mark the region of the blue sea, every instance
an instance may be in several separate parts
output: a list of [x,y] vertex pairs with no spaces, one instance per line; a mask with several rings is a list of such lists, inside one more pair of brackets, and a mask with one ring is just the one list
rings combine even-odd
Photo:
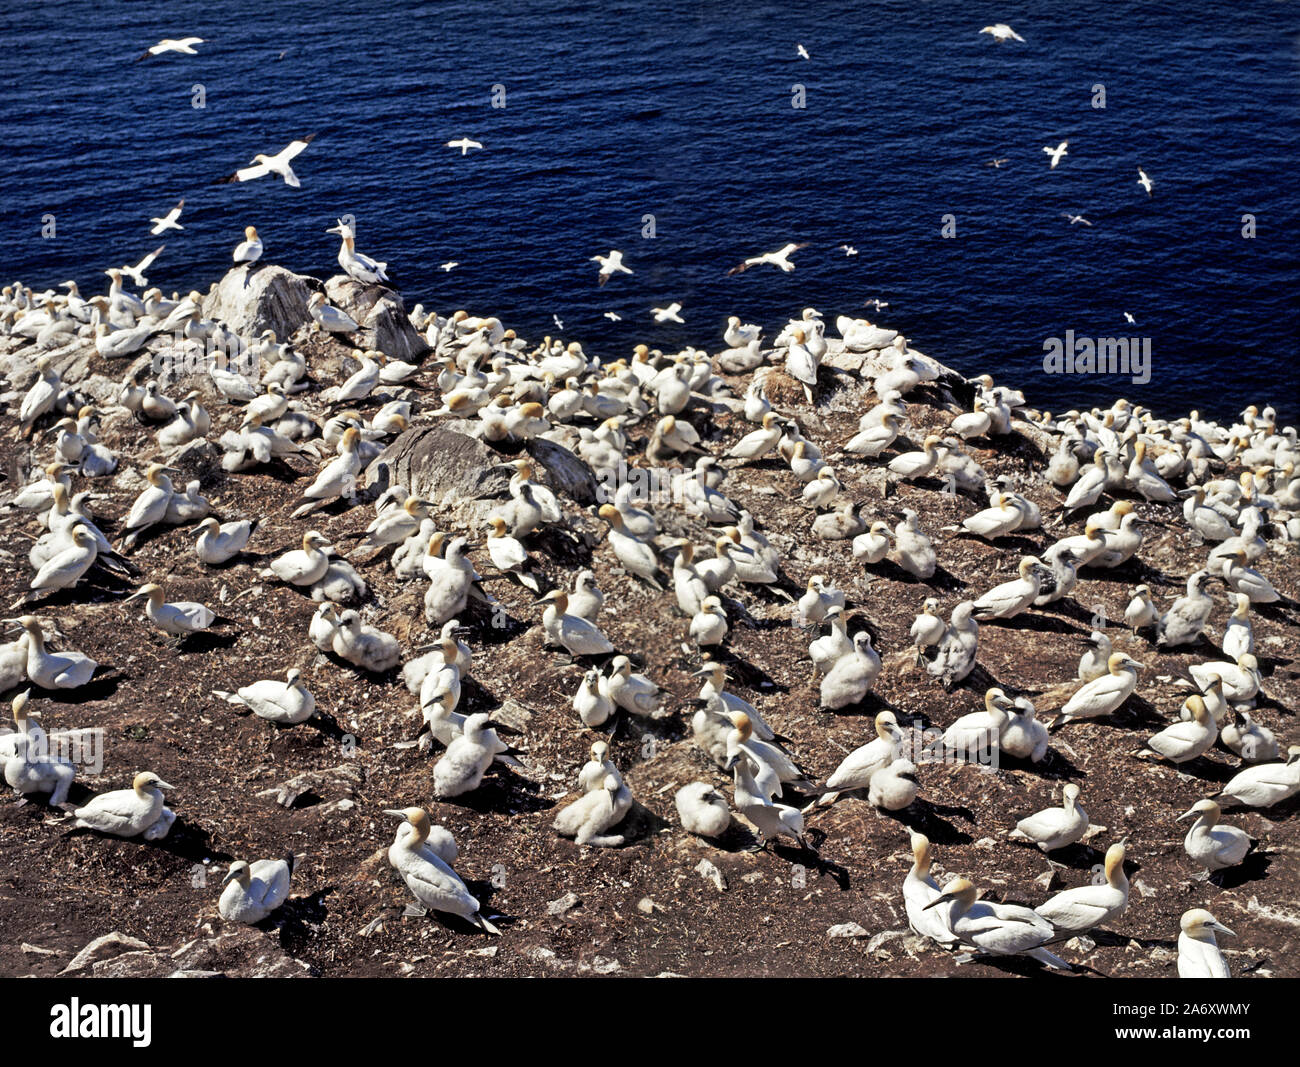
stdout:
[[[204,288],[224,270],[245,225],[257,225],[269,261],[322,276],[336,270],[335,218],[356,217],[359,250],[387,262],[409,305],[495,313],[530,339],[558,331],[604,357],[626,354],[635,343],[716,347],[728,313],[777,329],[804,307],[865,316],[905,331],[916,347],[970,374],[987,370],[1053,411],[1129,396],[1167,416],[1194,408],[1223,419],[1262,401],[1297,422],[1297,236],[1300,214],[1297,88],[1300,10],[1295,2],[1199,3],[958,3],[602,2],[307,3],[302,0],[141,3],[71,0],[33,7],[2,0],[0,214],[5,240],[0,275],[42,288],[76,277],[86,291],[104,286],[102,269],[135,260],[166,239],[149,280],[168,291]],[[1044,344],[1071,331],[1076,338],[1131,337],[1150,341],[1150,377],[1044,374]],[[214,181],[310,132],[319,136],[295,162],[300,190],[272,178],[231,186]],[[790,241],[808,242],[789,275],[767,267],[728,277],[727,267]],[[202,36],[198,55],[134,59],[161,37]],[[598,289],[592,255],[619,247],[633,271]],[[153,239],[146,221],[185,197],[184,232]],[[654,324],[650,307],[680,301],[685,326]],[[1006,21],[1027,41],[998,43],[979,28]],[[486,146],[464,157],[444,143],[467,135]],[[1067,138],[1068,154],[1053,171],[1042,149]],[[1150,198],[1136,182],[1140,165],[1155,183]],[[41,236],[45,214],[55,216],[55,237]]]

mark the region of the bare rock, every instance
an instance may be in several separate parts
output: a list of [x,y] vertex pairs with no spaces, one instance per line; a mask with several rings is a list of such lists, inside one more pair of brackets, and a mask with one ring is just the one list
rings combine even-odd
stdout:
[[827,931],[827,938],[842,938],[853,939],[869,936],[869,932],[854,921],[831,926]]
[[514,700],[507,698],[500,707],[490,713],[489,718],[494,725],[502,725],[520,733],[525,733],[534,713],[528,708]]
[[412,325],[399,293],[380,285],[364,285],[344,275],[337,275],[326,281],[326,293],[333,305],[348,313],[363,328],[353,336],[359,347],[378,350],[391,358],[418,363],[429,351],[429,347]]
[[147,950],[151,947],[144,941],[125,935],[117,930],[90,941],[60,973],[60,977],[88,973],[95,963],[129,952],[140,950]]
[[422,425],[409,428],[397,437],[367,468],[365,484],[379,492],[394,484],[402,485],[414,494],[436,502],[450,493],[461,498],[481,499],[505,494],[510,478],[499,466],[502,460],[480,440],[436,425]]
[[562,915],[580,905],[580,900],[574,893],[570,892],[547,903],[547,913],[550,915]]
[[300,799],[319,800],[328,796],[337,800],[351,798],[360,782],[360,769],[354,764],[343,764],[336,767],[303,772],[277,786],[258,792],[259,797],[273,796],[276,803],[285,808],[290,808],[296,805]]
[[269,329],[274,331],[278,339],[285,340],[305,323],[311,321],[307,306],[309,299],[320,283],[273,264],[254,264],[250,267],[233,267],[205,298],[203,304],[203,318],[219,320],[242,337],[254,337]]
[[727,891],[727,882],[725,877],[717,866],[707,859],[702,859],[694,869],[699,874],[714,885],[719,892]]
[[599,502],[596,478],[588,465],[568,448],[543,438],[531,438],[526,443],[527,451],[545,471],[553,488],[581,505],[593,505]]

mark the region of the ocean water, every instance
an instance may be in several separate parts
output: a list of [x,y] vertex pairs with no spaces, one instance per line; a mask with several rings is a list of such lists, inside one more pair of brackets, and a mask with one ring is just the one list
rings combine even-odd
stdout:
[[[1053,411],[1128,396],[1169,416],[1194,408],[1224,419],[1251,403],[1273,402],[1284,421],[1298,421],[1296,230],[1300,220],[1297,86],[1300,9],[1296,3],[916,3],[667,2],[360,4],[303,2],[112,3],[65,0],[36,8],[0,0],[5,46],[0,52],[0,224],[6,237],[0,275],[42,288],[75,277],[86,291],[105,284],[101,271],[167,245],[149,278],[165,290],[204,288],[224,270],[245,225],[257,225],[270,261],[323,276],[336,269],[337,238],[324,232],[343,213],[356,216],[359,250],[386,261],[409,304],[494,313],[532,339],[560,330],[603,357],[626,354],[633,344],[718,346],[728,313],[777,329],[806,305],[902,328],[917,347],[970,374],[987,370]],[[1044,374],[1044,342],[1072,331],[1076,338],[1131,337],[1150,345],[1150,376]],[[274,179],[224,186],[213,180],[312,131],[319,135],[295,163],[301,190]],[[789,241],[808,241],[790,275],[766,267],[727,277],[728,266]],[[161,36],[203,36],[199,55],[133,60]],[[598,289],[592,254],[620,247],[634,272]],[[185,232],[152,239],[147,220],[183,197]],[[654,324],[650,306],[681,302],[684,327]],[[1000,44],[977,30],[1004,20],[1027,40]],[[1069,138],[1069,153],[1053,172],[1041,147]],[[464,157],[444,143],[465,135],[487,146]],[[1149,199],[1136,182],[1139,164],[1156,183]],[[1071,225],[1061,213],[1083,213],[1094,225]],[[41,236],[45,214],[54,215],[56,236]],[[505,107],[492,107],[494,86],[504,87]]]

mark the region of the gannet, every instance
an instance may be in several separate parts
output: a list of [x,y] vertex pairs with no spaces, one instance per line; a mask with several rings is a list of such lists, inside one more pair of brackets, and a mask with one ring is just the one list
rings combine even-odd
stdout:
[[67,689],[76,688],[90,681],[98,665],[96,661],[80,653],[73,652],[53,653],[47,651],[44,644],[44,636],[39,622],[34,616],[26,615],[16,620],[24,632],[20,639],[26,646],[26,673],[32,683],[43,689]]
[[610,251],[607,256],[596,255],[589,258],[600,264],[599,285],[603,287],[616,271],[630,274],[634,273],[622,262],[623,253],[616,249]]
[[609,745],[604,741],[597,741],[591,745],[589,761],[579,770],[576,783],[579,792],[584,794],[603,788],[606,776],[612,776],[622,783],[622,776],[608,755]]
[[999,746],[1001,734],[1008,723],[1014,704],[1001,689],[995,687],[985,690],[983,709],[960,716],[942,734],[942,747],[968,759],[984,761]]
[[661,590],[660,574],[657,557],[653,546],[631,535],[625,528],[622,514],[611,504],[603,504],[598,510],[599,517],[610,524],[608,540],[620,564],[625,570]]
[[224,889],[217,904],[222,919],[247,923],[259,923],[282,905],[289,897],[291,877],[295,863],[291,852],[284,860],[255,860],[251,865],[242,859],[232,862],[222,882]]
[[598,669],[592,668],[587,670],[572,701],[572,707],[586,727],[598,727],[604,724],[613,712],[614,704],[608,694],[606,681]]
[[1044,146],[1043,151],[1048,154],[1052,158],[1048,169],[1055,169],[1061,157],[1067,155],[1068,140],[1063,140],[1054,148],[1050,146]]
[[251,520],[241,520],[221,524],[216,518],[208,517],[200,522],[198,528],[201,531],[196,543],[196,553],[201,562],[209,566],[217,566],[226,562],[241,552],[250,538],[254,525]]
[[1138,174],[1137,183],[1143,187],[1149,198],[1152,194],[1152,189],[1154,184],[1139,165],[1137,171]]
[[1255,722],[1246,709],[1233,709],[1234,721],[1224,723],[1218,733],[1225,746],[1242,758],[1245,763],[1263,763],[1275,760],[1280,756],[1280,748],[1276,737],[1271,730]]
[[1023,43],[1025,39],[1019,35],[1007,24],[995,24],[982,28],[979,32],[982,34],[987,33],[993,36],[996,42],[1000,43],[1004,41],[1013,40]]
[[1049,744],[1049,734],[1045,725],[1036,719],[1036,710],[1032,702],[1021,696],[1015,700],[1011,718],[1003,729],[1000,740],[1000,747],[1003,752],[1015,758],[1039,762],[1046,756]]
[[697,613],[693,616],[689,625],[689,637],[698,647],[719,646],[725,639],[729,630],[729,625],[726,614],[721,605],[721,600],[717,596],[709,595],[704,598]]
[[185,202],[183,198],[164,216],[152,218],[148,220],[155,224],[150,231],[150,235],[157,236],[170,229],[181,230],[185,228],[177,222],[182,212]]
[[1179,978],[1230,978],[1229,967],[1215,939],[1215,933],[1236,937],[1233,931],[1217,921],[1209,911],[1199,908],[1186,911],[1180,919],[1177,966]]
[[453,740],[433,768],[433,791],[435,796],[442,798],[459,795],[476,789],[481,783],[484,775],[493,762],[497,754],[504,751],[506,746],[501,742],[494,729],[488,726],[489,716],[486,712],[466,717],[461,735]]
[[50,807],[60,807],[65,803],[76,773],[75,765],[66,758],[50,754],[46,735],[39,725],[31,721],[39,717],[39,713],[28,708],[29,696],[25,690],[12,700],[12,709],[16,730],[13,739],[6,738],[5,751],[0,756],[0,768],[7,783],[19,794],[48,793]]
[[731,825],[731,812],[724,797],[709,784],[697,781],[684,786],[676,792],[674,800],[683,828],[689,832],[707,838],[721,837]]
[[235,263],[241,263],[252,264],[260,258],[263,252],[263,243],[254,226],[247,226],[244,231],[245,237],[233,250],[232,258]]
[[1056,717],[1052,726],[1057,727],[1074,720],[1104,716],[1113,713],[1135,692],[1137,683],[1137,670],[1146,666],[1121,653],[1113,653],[1108,662],[1108,673],[1080,687],[1066,703]]
[[1159,617],[1159,611],[1151,597],[1149,586],[1144,584],[1135,587],[1130,601],[1125,610],[1124,617],[1125,622],[1135,635],[1140,630],[1156,623]]
[[937,898],[926,906],[926,910],[943,907],[949,927],[961,943],[980,952],[992,955],[1027,955],[1055,969],[1069,970],[1071,966],[1040,946],[1053,939],[1053,929],[1050,923],[1031,909],[1020,905],[994,904],[978,900],[976,887],[967,878],[959,877],[948,884]]
[[732,769],[740,756],[747,755],[755,762],[755,779],[769,797],[779,795],[786,784],[798,789],[808,790],[814,788],[800,769],[785,751],[775,744],[755,737],[755,723],[746,712],[728,711],[724,702],[714,695],[706,703],[706,713],[715,718],[726,718],[732,727],[727,733],[725,742],[726,750],[722,766],[723,771]]
[[1209,873],[1241,864],[1253,845],[1249,835],[1239,828],[1219,822],[1221,811],[1219,804],[1208,798],[1197,802],[1189,810],[1178,817],[1178,821],[1195,818],[1194,823],[1184,839],[1184,848],[1190,858]]
[[954,949],[961,943],[947,925],[945,912],[941,909],[929,910],[929,906],[940,897],[942,891],[931,875],[931,843],[924,834],[912,830],[910,837],[913,862],[903,883],[904,904],[910,928],[920,936],[928,938],[946,949]]
[[1214,719],[1207,710],[1204,699],[1199,694],[1194,694],[1186,700],[1185,708],[1192,715],[1189,720],[1175,722],[1150,738],[1146,744],[1146,749],[1175,764],[1181,764],[1197,758],[1210,749],[1219,735]]
[[1252,623],[1249,614],[1251,599],[1246,593],[1238,593],[1236,607],[1224,626],[1221,647],[1226,656],[1235,661],[1247,653],[1253,653],[1255,648]]
[[776,735],[757,709],[752,704],[731,692],[726,691],[727,671],[723,662],[707,658],[707,652],[704,665],[691,676],[703,679],[698,697],[707,707],[714,696],[721,702],[720,711],[722,716],[727,717],[737,714],[743,714],[749,722],[755,736],[764,741],[771,741]]
[[626,839],[623,835],[609,835],[604,832],[620,823],[631,809],[633,803],[630,791],[618,776],[607,775],[599,787],[585,793],[558,813],[553,823],[554,829],[563,836],[574,836],[576,844],[598,847],[619,847]]
[[748,462],[755,462],[768,456],[778,445],[783,431],[776,425],[778,418],[777,414],[769,410],[761,417],[761,428],[750,432],[743,437],[725,454],[725,458],[738,459]]
[[749,257],[727,271],[728,275],[742,273],[751,267],[766,264],[772,265],[787,273],[791,272],[796,268],[789,258],[791,254],[807,246],[807,243],[796,243],[792,242],[786,244],[776,251]]
[[593,623],[568,613],[568,593],[556,590],[547,594],[541,599],[547,605],[543,612],[542,625],[550,641],[565,648],[573,656],[599,656],[615,651],[615,647]]
[[878,456],[895,441],[899,434],[901,416],[891,410],[884,413],[878,423],[859,428],[859,432],[843,445],[843,452],[872,459]]
[[973,618],[974,602],[966,599],[955,606],[950,616],[949,624],[939,644],[934,658],[927,667],[928,674],[939,680],[945,689],[949,689],[968,675],[975,666],[978,650],[979,622]]
[[900,567],[922,581],[927,581],[934,576],[937,565],[937,557],[932,543],[926,534],[921,530],[917,513],[909,509],[903,509],[903,519],[894,527],[895,554]]
[[1112,643],[1105,633],[1094,629],[1087,639],[1088,647],[1080,658],[1077,674],[1078,680],[1085,682],[1092,681],[1107,674],[1109,670],[1109,660],[1113,652]]
[[173,494],[172,482],[165,472],[180,473],[174,468],[155,463],[147,467],[146,476],[147,485],[136,498],[121,528],[127,535],[122,542],[125,549],[131,547],[139,537],[149,529],[166,521],[168,505]]
[[348,497],[355,492],[357,474],[361,471],[362,464],[358,453],[360,445],[360,432],[354,427],[349,427],[344,431],[340,444],[340,454],[323,467],[312,484],[295,503],[300,504],[291,515],[292,518],[299,518],[320,506],[340,497]]
[[680,324],[685,324],[679,313],[682,309],[682,305],[677,302],[672,302],[666,308],[660,307],[655,307],[650,310],[656,322],[674,322]]
[[1079,214],[1074,214],[1067,212],[1062,212],[1061,217],[1067,218],[1072,226],[1076,224],[1082,224],[1091,228],[1093,224],[1083,216]]
[[827,585],[824,576],[815,574],[808,579],[805,592],[797,602],[798,618],[801,625],[822,622],[831,608],[836,606],[845,608],[845,594],[833,585]]
[[582,618],[594,623],[601,612],[604,602],[604,595],[596,584],[594,573],[590,570],[582,570],[575,579],[574,589],[569,595],[569,614]]
[[163,587],[155,583],[147,583],[126,599],[124,603],[143,597],[147,598],[145,611],[149,619],[160,629],[173,637],[182,638],[209,627],[216,619],[215,614],[204,605],[192,602],[166,603]]
[[1256,570],[1247,566],[1247,553],[1239,548],[1232,557],[1224,558],[1223,577],[1228,587],[1238,594],[1247,598],[1250,603],[1273,603],[1283,599],[1270,582]]
[[757,828],[761,839],[760,847],[764,848],[781,835],[791,836],[803,849],[813,851],[803,836],[804,824],[803,814],[797,808],[772,802],[759,788],[754,779],[757,766],[753,756],[743,755],[733,767],[734,799],[736,811]]
[[271,174],[280,175],[288,186],[295,188],[300,187],[300,182],[290,165],[291,161],[299,155],[316,136],[314,132],[304,138],[293,141],[274,156],[268,156],[260,153],[252,157],[252,165],[236,171],[233,175],[219,180],[220,183],[240,182],[253,180]]
[[904,738],[893,712],[883,711],[876,715],[874,721],[875,739],[851,752],[827,779],[825,792],[816,803],[820,806],[831,805],[845,792],[869,787],[873,774],[900,759]]
[[1052,852],[1081,840],[1089,825],[1088,816],[1078,802],[1081,790],[1076,783],[1068,783],[1063,787],[1061,805],[1043,810],[1018,821],[1015,834],[1035,844],[1044,852]]
[[1018,569],[1019,579],[998,585],[974,601],[973,614],[978,621],[1013,618],[1030,606],[1039,595],[1041,561],[1034,557],[1028,556],[1021,559]]
[[1216,580],[1208,571],[1200,570],[1188,577],[1186,594],[1176,599],[1167,612],[1159,619],[1157,631],[1157,645],[1171,647],[1193,644],[1202,632],[1213,608],[1213,600],[1205,591],[1205,586],[1212,580]]
[[301,548],[290,551],[272,560],[268,568],[260,573],[263,578],[275,578],[296,586],[311,586],[323,578],[329,566],[329,539],[316,530],[308,530],[302,537]]
[[1200,689],[1206,691],[1216,679],[1222,682],[1224,696],[1229,702],[1240,703],[1252,700],[1259,692],[1261,679],[1257,657],[1251,653],[1243,653],[1235,664],[1219,661],[1190,665],[1189,672]]
[[1129,882],[1124,870],[1125,846],[1123,841],[1110,846],[1105,855],[1104,869],[1105,881],[1068,889],[1056,894],[1034,910],[1051,924],[1055,932],[1054,940],[1064,940],[1081,934],[1110,921],[1123,913],[1128,904]]
[[631,661],[625,655],[618,655],[611,661],[607,687],[611,699],[621,708],[637,715],[657,717],[660,711],[662,696],[660,688],[643,674],[632,672]]
[[155,56],[171,52],[191,55],[198,54],[193,46],[199,43],[205,43],[203,38],[190,36],[178,39],[163,39],[147,49],[137,58],[136,62]]
[[311,717],[315,709],[314,695],[301,682],[301,672],[293,667],[286,672],[286,682],[265,679],[240,688],[235,694],[220,690],[212,690],[214,696],[231,703],[244,705],[258,716],[279,724],[292,725],[300,723]]
[[19,410],[20,431],[25,435],[30,435],[35,422],[53,409],[62,389],[61,377],[52,366],[48,357],[42,356],[37,359],[38,377],[23,397]]
[[308,312],[320,329],[329,332],[353,332],[359,330],[360,326],[350,315],[328,303],[325,294],[317,292],[308,300]]
[[499,930],[481,914],[479,902],[470,894],[464,883],[430,843],[432,826],[428,814],[422,808],[411,807],[404,809],[385,809],[383,813],[404,819],[388,852],[389,863],[396,869],[418,901],[426,908],[460,916],[489,934],[499,934]]
[[869,565],[876,564],[884,560],[890,550],[892,532],[884,521],[874,521],[868,531],[855,537],[853,541],[853,556],[856,561]]
[[129,276],[137,286],[143,287],[147,285],[148,281],[144,273],[152,264],[165,248],[165,244],[159,246],[150,253],[146,254],[136,265],[125,265],[120,268],[121,274]]
[[[355,610],[348,610],[339,615],[331,640],[331,649],[336,655],[357,667],[376,673],[382,673],[396,666],[400,659],[400,645],[394,636],[364,623]],[[318,619],[327,619],[322,608],[313,620],[313,627]]]
[[113,791],[96,796],[87,805],[75,809],[76,826],[89,828],[103,833],[126,838],[142,835],[147,840],[154,840],[165,836],[175,818],[164,805],[163,791],[175,788],[151,772],[140,772],[134,777],[131,789]]
[[337,259],[344,273],[355,280],[364,284],[371,284],[389,279],[386,273],[386,264],[356,252],[355,247],[355,232],[351,226],[340,219],[327,232],[341,235],[341,244]]
[[1300,745],[1292,745],[1288,750],[1285,762],[1262,764],[1245,768],[1234,776],[1217,795],[1222,800],[1230,800],[1252,807],[1264,808],[1272,806],[1300,793]]
[[95,562],[99,553],[97,536],[82,521],[77,521],[67,533],[63,547],[48,559],[40,568],[28,587],[34,592],[54,591],[75,586]]
[[462,157],[466,155],[470,149],[483,149],[482,143],[467,137],[463,137],[458,139],[446,142],[446,146],[461,150]]
[[919,793],[920,783],[916,776],[917,766],[908,759],[900,758],[873,774],[868,788],[868,800],[871,805],[889,811],[901,811],[910,806]]

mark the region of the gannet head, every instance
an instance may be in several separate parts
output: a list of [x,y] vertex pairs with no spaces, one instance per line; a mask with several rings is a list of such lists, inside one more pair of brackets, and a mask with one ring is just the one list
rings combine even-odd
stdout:
[[1069,809],[1073,809],[1081,793],[1081,787],[1076,783],[1068,783],[1063,787],[1062,794],[1063,806]]
[[1198,694],[1193,694],[1185,700],[1185,706],[1192,715],[1193,718],[1198,724],[1205,725],[1211,720],[1206,705],[1202,696]]
[[1189,818],[1204,818],[1208,825],[1213,826],[1219,819],[1221,812],[1220,805],[1212,799],[1206,798],[1195,803],[1188,811],[1177,817],[1176,821],[1182,821]]
[[545,603],[553,603],[555,611],[557,615],[566,615],[569,601],[567,592],[560,590],[553,590],[540,599]]
[[924,877],[928,874],[931,864],[931,842],[925,834],[913,831],[910,835],[910,843],[915,866],[919,874]]
[[1139,669],[1144,669],[1146,665],[1142,664],[1123,653],[1114,653],[1109,657],[1107,662],[1108,670],[1111,674],[1118,674],[1126,668]]
[[598,516],[609,523],[616,529],[621,529],[623,525],[623,517],[616,507],[611,504],[602,504],[598,510]]
[[158,604],[162,602],[164,595],[162,587],[156,583],[147,583],[140,587],[137,591],[126,598],[124,603],[143,597],[148,598],[151,603]]
[[896,735],[901,735],[896,718],[891,711],[882,711],[875,716],[874,727],[877,737],[888,741],[894,739]]
[[428,836],[431,828],[429,816],[423,808],[417,807],[409,807],[402,809],[383,809],[384,814],[403,818],[415,830],[410,844],[419,846]]
[[1245,652],[1238,657],[1237,662],[1238,667],[1247,672],[1253,672],[1258,670],[1258,661],[1255,655],[1249,652]]
[[153,789],[164,791],[170,790],[175,787],[165,782],[154,773],[146,771],[137,774],[133,780],[132,787],[136,793],[142,795]]
[[1236,936],[1234,932],[1216,920],[1208,910],[1198,908],[1187,911],[1181,918],[1180,925],[1182,932],[1197,940],[1206,940],[1213,937],[1213,933],[1220,933],[1230,936]]
[[943,892],[922,910],[928,910],[941,904],[957,901],[961,902],[964,910],[969,908],[975,901],[978,895],[976,888],[970,880],[964,877],[959,877],[948,883]]
[[30,690],[24,690],[13,698],[11,706],[13,717],[21,731],[24,721],[32,717],[39,717],[39,712],[28,709],[30,698]]
[[258,240],[258,235],[255,227],[250,225],[246,227],[244,232],[246,240],[251,241],[249,242]]
[[231,863],[227,873],[222,880],[221,885],[224,886],[233,881],[238,881],[244,888],[248,887],[251,877],[251,870],[249,864],[242,860],[237,860]]

